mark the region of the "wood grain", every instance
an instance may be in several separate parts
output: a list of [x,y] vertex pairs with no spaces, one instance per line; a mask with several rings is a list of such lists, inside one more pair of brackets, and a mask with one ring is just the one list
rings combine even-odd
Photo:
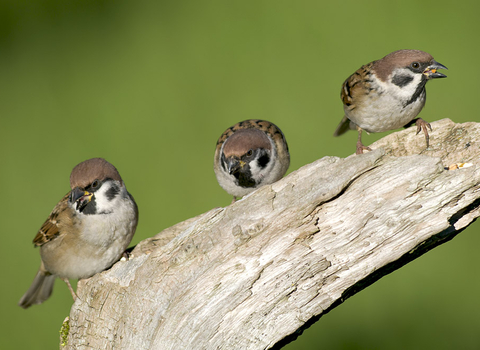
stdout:
[[[265,186],[239,201],[225,208],[217,208],[165,230],[138,245],[129,261],[118,262],[109,270],[79,282],[79,298],[71,309],[67,349],[261,349],[278,348],[295,338],[300,332],[343,301],[377,280],[458,234],[479,216],[480,187],[480,123],[456,124],[445,118],[432,124],[430,149],[425,150],[424,135],[415,135],[415,127],[389,135],[371,146],[373,152],[346,158],[326,157],[300,168],[275,184]],[[467,162],[474,165],[456,170],[445,170],[450,164]]]

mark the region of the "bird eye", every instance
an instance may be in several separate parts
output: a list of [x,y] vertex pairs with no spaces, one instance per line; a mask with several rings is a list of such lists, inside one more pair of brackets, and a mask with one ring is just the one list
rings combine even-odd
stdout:
[[418,62],[414,62],[411,64],[412,68],[417,69],[421,66],[420,65]]
[[99,184],[99,181],[98,180],[94,180],[91,185],[92,188],[97,188]]
[[253,150],[250,149],[246,154],[246,156],[250,157],[251,156],[253,155]]

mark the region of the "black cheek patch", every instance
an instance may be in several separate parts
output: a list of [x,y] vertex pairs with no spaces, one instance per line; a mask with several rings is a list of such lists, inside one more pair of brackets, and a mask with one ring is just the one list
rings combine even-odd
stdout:
[[106,192],[106,194],[108,201],[112,201],[117,195],[120,191],[120,190],[116,185],[112,185]]
[[404,75],[398,74],[392,78],[392,83],[398,86],[399,87],[403,87],[407,85],[411,82],[413,81],[413,77],[408,75]]
[[262,169],[264,169],[270,161],[270,158],[268,154],[263,154],[265,155],[260,156],[257,161],[258,166]]

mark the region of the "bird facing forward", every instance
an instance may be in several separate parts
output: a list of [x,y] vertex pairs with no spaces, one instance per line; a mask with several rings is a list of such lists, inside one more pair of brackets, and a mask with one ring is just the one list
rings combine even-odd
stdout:
[[[406,126],[415,119],[425,105],[426,95],[425,84],[431,79],[447,77],[436,70],[448,68],[435,61],[431,55],[425,52],[417,50],[400,50],[391,53],[381,59],[367,64],[361,67],[344,82],[341,91],[341,98],[343,102],[345,115],[335,131],[334,136],[339,136],[350,129],[358,129],[358,136],[356,153],[360,154],[370,149],[362,144],[361,139],[362,130],[373,133],[387,131]],[[416,121],[417,129],[417,135],[421,130],[425,133],[427,148],[429,144],[428,127],[431,131],[431,125],[419,117]]]
[[263,120],[250,119],[240,122],[229,128],[222,134],[217,142],[214,160],[214,170],[219,184],[225,191],[233,196],[232,204],[238,197],[245,196],[261,186],[273,183],[281,179],[288,169],[290,162],[290,157],[287,142],[281,130],[273,123]]
[[87,278],[110,267],[119,260],[130,242],[135,232],[138,220],[138,208],[132,196],[128,193],[120,175],[114,166],[102,158],[93,158],[78,164],[72,171],[70,178],[71,189],[55,207],[33,240],[35,246],[40,247],[41,265],[31,286],[18,303],[20,307],[27,308],[34,304],[39,304],[43,302],[51,295],[55,277],[63,279],[67,284],[75,300],[76,296],[68,280]]

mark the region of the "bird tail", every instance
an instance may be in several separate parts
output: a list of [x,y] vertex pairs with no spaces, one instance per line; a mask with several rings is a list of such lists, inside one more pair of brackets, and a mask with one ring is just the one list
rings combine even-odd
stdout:
[[33,282],[30,287],[20,300],[18,304],[21,307],[25,309],[35,304],[40,304],[49,298],[52,293],[53,288],[55,279],[55,275],[52,275],[40,268],[35,277]]
[[355,130],[356,128],[356,124],[351,121],[345,116],[343,118],[337,127],[333,135],[335,137],[339,136],[343,134],[349,130]]

